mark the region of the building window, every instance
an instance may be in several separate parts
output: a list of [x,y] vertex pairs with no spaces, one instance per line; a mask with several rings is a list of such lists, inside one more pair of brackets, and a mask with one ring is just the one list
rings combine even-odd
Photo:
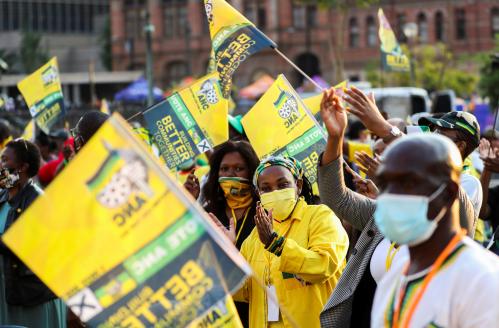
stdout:
[[455,15],[456,35],[456,39],[460,40],[464,40],[466,37],[466,17],[465,10],[463,9],[458,9],[455,11]]
[[498,33],[499,35],[499,8],[493,8],[492,12],[491,13],[491,34],[492,38],[495,38]]
[[245,1],[244,8],[244,12],[246,17],[260,29],[265,29],[267,24],[266,19],[266,13],[265,2],[267,1],[261,0],[255,1]]
[[134,1],[127,1],[125,8],[125,33],[127,38],[142,38],[143,34],[144,22],[145,24],[143,12],[145,8],[143,4],[142,5],[138,4]]
[[435,18],[435,37],[436,41],[444,41],[444,18],[442,12],[440,12],[440,11],[436,13]]
[[366,30],[367,42],[367,46],[370,47],[376,46],[377,41],[377,37],[376,24],[374,19],[372,16],[368,16],[366,20]]
[[423,43],[424,43],[428,42],[428,24],[425,13],[420,13],[417,18],[418,32],[419,41]]
[[163,10],[164,32],[165,37],[172,38],[185,35],[188,28],[188,16],[187,5],[186,1],[178,0],[163,0]]
[[297,29],[305,29],[309,27],[313,27],[317,26],[317,7],[313,5],[303,5],[296,3],[298,4],[293,4],[293,10],[292,14],[293,20],[293,26]]
[[359,45],[359,40],[360,36],[359,33],[359,29],[357,19],[353,17],[349,21],[349,44],[350,48],[357,48]]
[[396,33],[397,38],[401,43],[405,43],[407,42],[407,38],[403,31],[404,27],[407,22],[407,19],[405,14],[401,13],[397,15],[397,24],[395,33]]
[[186,77],[188,73],[187,70],[187,65],[185,62],[181,61],[175,61],[168,64],[167,63],[166,69],[166,73],[165,75],[166,79],[164,84],[165,86],[169,86],[175,83],[180,81],[182,78]]

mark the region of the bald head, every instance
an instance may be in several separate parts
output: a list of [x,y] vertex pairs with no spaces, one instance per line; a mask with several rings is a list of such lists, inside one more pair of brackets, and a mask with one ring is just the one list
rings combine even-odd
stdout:
[[459,151],[453,142],[444,136],[431,134],[416,134],[401,138],[386,148],[384,155],[384,159],[377,173],[380,179],[397,177],[412,176],[429,182],[432,184],[437,185],[451,180],[458,183],[462,164],[462,160]]

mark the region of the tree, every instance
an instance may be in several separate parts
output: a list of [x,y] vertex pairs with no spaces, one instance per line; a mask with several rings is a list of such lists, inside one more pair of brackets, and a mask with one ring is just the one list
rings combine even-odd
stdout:
[[465,97],[470,96],[476,89],[478,79],[477,75],[465,71],[459,68],[460,64],[466,59],[455,58],[452,53],[444,44],[438,44],[434,45],[425,45],[414,48],[411,54],[406,45],[402,45],[403,52],[413,57],[415,76],[415,81],[411,81],[409,72],[382,72],[379,70],[380,66],[380,61],[372,62],[366,67],[368,81],[375,87],[386,86],[412,86],[424,88],[431,92],[444,89],[453,89],[457,95]]
[[23,31],[20,49],[20,60],[25,74],[29,74],[33,72],[48,61],[49,59],[48,53],[41,47],[41,35],[37,33],[29,31]]
[[[378,3],[380,0],[299,0],[298,2],[305,4],[314,4],[319,5],[320,8],[327,10],[330,17],[329,21],[334,22],[334,35],[329,27],[327,30],[329,34],[328,39],[328,47],[331,54],[335,75],[335,81],[338,82],[344,80],[344,60],[343,56],[344,50],[344,34],[346,30],[346,19],[350,10],[357,7],[366,7]],[[333,19],[333,13],[338,14]]]
[[499,35],[496,35],[496,45],[493,54],[488,56],[484,56],[482,60],[482,64],[480,72],[481,73],[479,85],[479,89],[482,96],[488,97],[491,110],[493,110],[498,107],[499,103],[499,46]]
[[110,20],[107,16],[104,26],[104,28],[99,38],[99,42],[101,47],[100,53],[100,57],[103,65],[108,71],[112,70],[112,50],[111,37],[112,39]]

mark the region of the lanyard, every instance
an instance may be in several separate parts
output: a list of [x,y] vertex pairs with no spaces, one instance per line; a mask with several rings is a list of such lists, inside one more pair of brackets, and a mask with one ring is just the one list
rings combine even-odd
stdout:
[[394,258],[398,251],[399,251],[400,247],[396,247],[396,243],[391,243],[391,244],[386,257],[385,264],[386,272],[388,272],[391,267]]
[[[250,211],[250,207],[249,206],[245,212],[242,224],[240,229],[238,233],[237,232],[236,240],[236,244],[238,240],[243,229],[247,218]],[[237,219],[235,214],[234,209],[231,208],[232,215],[234,219],[235,228],[237,231]]]
[[[451,253],[462,239],[466,231],[462,230],[454,236],[433,264],[430,271],[423,281],[421,286],[417,291],[414,297],[409,302],[405,317],[401,319],[401,323],[399,326],[399,318],[403,300],[405,296],[407,286],[406,285],[403,291],[401,289],[400,294],[397,304],[395,304],[396,308],[393,316],[392,327],[396,328],[401,327],[408,327],[415,310],[431,280],[433,279],[437,272]],[[406,275],[409,267],[409,263],[407,263],[402,274]]]

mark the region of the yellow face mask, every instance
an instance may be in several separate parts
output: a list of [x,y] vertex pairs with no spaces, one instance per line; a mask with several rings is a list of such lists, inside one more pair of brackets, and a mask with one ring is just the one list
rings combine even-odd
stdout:
[[252,201],[251,186],[248,180],[243,178],[233,177],[220,177],[219,182],[220,186],[224,192],[225,198],[229,207],[232,209],[246,208],[251,205]]
[[272,208],[272,214],[273,218],[279,221],[285,220],[290,216],[294,209],[297,202],[296,190],[293,188],[284,188],[286,189],[277,190],[267,193],[261,194],[260,197],[261,203],[266,211],[270,211]]

